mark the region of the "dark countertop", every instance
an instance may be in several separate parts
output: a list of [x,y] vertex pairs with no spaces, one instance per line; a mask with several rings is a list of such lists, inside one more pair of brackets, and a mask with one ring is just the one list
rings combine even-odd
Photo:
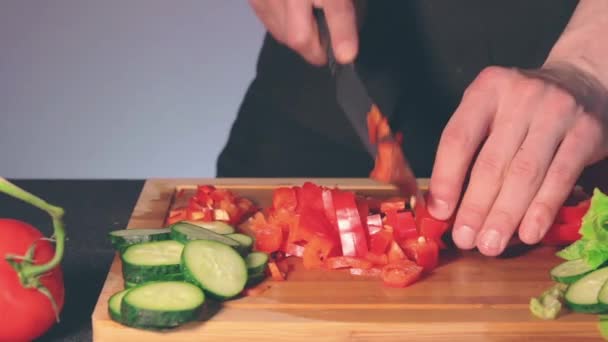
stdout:
[[[66,250],[62,264],[66,293],[66,301],[61,317],[61,322],[57,324],[38,341],[92,341],[91,315],[111,264],[114,253],[107,238],[107,233],[112,230],[125,228],[143,185],[144,181],[138,180],[10,180],[21,187],[39,196],[52,204],[63,207],[66,212],[65,220],[67,233]],[[30,223],[42,231],[45,236],[52,236],[52,227],[50,219],[46,213],[25,203],[0,193],[0,217],[14,218]]]

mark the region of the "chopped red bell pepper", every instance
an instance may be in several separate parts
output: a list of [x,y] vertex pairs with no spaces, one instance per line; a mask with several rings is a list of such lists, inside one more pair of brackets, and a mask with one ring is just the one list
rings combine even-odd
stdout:
[[393,232],[394,238],[398,241],[403,241],[412,238],[418,237],[419,235],[418,231],[414,217],[410,211],[406,211],[397,213],[395,219],[396,223],[393,228]]
[[262,213],[258,211],[251,219],[250,227],[255,236],[255,246],[256,250],[268,253],[275,252],[281,248],[283,241],[283,232],[281,228],[275,224],[268,222]]
[[353,256],[364,257],[368,250],[367,239],[355,201],[355,195],[350,192],[337,190],[333,190],[332,195],[333,203],[335,208],[343,256]]
[[336,213],[333,201],[332,190],[328,189],[322,189],[322,198],[323,206],[326,218],[330,223],[336,233],[339,234],[339,231],[337,221]]
[[402,243],[402,247],[408,258],[413,260],[427,272],[432,270],[437,267],[439,256],[439,249],[437,244],[434,240],[425,238],[424,236],[419,236],[421,237],[406,240]]
[[329,269],[352,268],[369,269],[374,265],[368,260],[355,257],[345,256],[338,256],[336,257],[331,257],[327,259],[326,264]]
[[392,211],[399,212],[405,210],[406,206],[406,200],[402,198],[394,197],[396,198],[390,198],[382,201],[380,206],[380,210],[382,213],[386,213],[388,211]]
[[369,261],[375,265],[384,265],[388,264],[388,257],[386,253],[381,254],[377,254],[373,252],[369,251],[371,252],[368,252],[365,258],[365,259]]
[[295,190],[290,187],[281,187],[274,190],[273,195],[273,203],[272,207],[276,210],[281,209],[285,209],[289,211],[294,211],[297,207],[298,203]]
[[303,255],[303,264],[306,269],[310,269],[321,268],[328,257],[332,255],[332,251],[334,250],[334,243],[330,240],[324,237],[314,236],[307,244],[304,250]]
[[377,233],[370,235],[370,244],[369,251],[376,254],[384,254],[393,241],[393,234],[386,230],[382,230]]
[[375,234],[383,229],[383,225],[382,218],[380,214],[373,214],[375,215],[371,215],[367,216],[367,223],[368,235],[372,235]]
[[554,223],[550,228],[541,241],[543,245],[561,246],[568,245],[580,239],[582,236],[579,231],[580,231],[581,223],[579,222],[572,222],[570,223]]
[[270,273],[272,279],[276,281],[284,281],[285,279],[285,274],[281,272],[278,266],[275,261],[270,261],[268,264],[268,269]]
[[391,243],[389,250],[387,253],[389,263],[391,263],[408,258],[400,246],[393,240]]
[[579,202],[577,205],[571,206],[562,206],[558,212],[555,219],[555,223],[571,223],[576,222],[581,223],[582,219],[589,209],[590,205],[590,199]]
[[406,287],[419,279],[424,268],[409,260],[400,260],[398,261],[392,262],[382,268],[382,278],[385,285],[389,287],[395,287],[399,288]]
[[306,247],[295,243],[287,243],[285,250],[286,256],[290,256],[303,257],[305,248]]
[[351,274],[356,276],[373,277],[380,277],[382,274],[382,269],[378,267],[373,267],[369,269],[353,268],[351,268],[350,271]]

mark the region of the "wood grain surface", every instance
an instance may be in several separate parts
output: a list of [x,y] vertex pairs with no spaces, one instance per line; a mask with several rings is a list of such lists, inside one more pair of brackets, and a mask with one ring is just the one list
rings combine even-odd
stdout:
[[[352,276],[346,271],[305,271],[297,260],[290,260],[293,268],[285,282],[266,281],[267,290],[258,296],[241,298],[209,306],[208,320],[188,324],[180,328],[163,332],[154,332],[128,328],[112,321],[107,314],[107,301],[111,294],[123,289],[120,260],[115,257],[92,316],[93,336],[95,341],[308,341],[481,341],[601,341],[597,326],[597,315],[567,314],[554,321],[545,321],[534,318],[528,311],[529,298],[538,295],[552,284],[547,272],[560,261],[554,254],[556,249],[512,246],[504,256],[496,258],[485,257],[474,251],[446,251],[442,256],[442,265],[421,281],[403,289],[384,288],[380,280]],[[273,189],[280,185],[301,185],[304,179],[193,179],[171,180],[155,179],[146,182],[129,223],[129,228],[149,228],[160,227],[169,209],[175,204],[174,195],[178,189],[193,189],[198,184],[213,184],[230,189],[263,205],[268,204]],[[394,194],[394,188],[366,179],[312,179],[315,183],[344,188],[376,196],[388,196]],[[426,186],[427,180],[421,180],[422,188]]]

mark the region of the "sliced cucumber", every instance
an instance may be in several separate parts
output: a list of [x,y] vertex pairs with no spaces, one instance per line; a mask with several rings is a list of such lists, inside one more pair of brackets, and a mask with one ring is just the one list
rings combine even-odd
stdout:
[[586,313],[601,313],[606,310],[606,305],[600,303],[599,298],[600,292],[608,280],[608,266],[594,271],[584,276],[570,285],[565,295],[565,300],[568,306],[574,311]]
[[199,286],[209,293],[211,296],[221,300],[231,298],[237,296],[244,288],[248,277],[246,265],[244,260],[235,249],[217,241],[209,240],[195,240],[189,242],[185,245],[182,257],[182,265],[185,277],[189,281]]
[[186,242],[194,240],[211,240],[220,242],[231,247],[236,248],[240,247],[240,244],[236,241],[223,235],[219,234],[207,229],[187,223],[179,222],[171,226],[171,237],[175,240],[185,244]]
[[249,275],[246,285],[247,287],[251,287],[257,285],[261,282],[267,278],[267,276],[265,272],[260,272],[262,273],[258,273]]
[[138,285],[139,285],[139,284],[131,282],[125,281],[124,283],[124,287],[125,289],[129,289]]
[[[600,307],[601,313],[608,313],[608,281],[606,281],[600,290],[599,294],[598,295],[598,300]],[[607,317],[604,317],[605,321]]]
[[125,248],[131,245],[144,242],[170,240],[170,229],[166,228],[159,228],[157,229],[130,229],[116,230],[109,233],[110,241],[114,249],[120,252],[123,252]]
[[156,273],[149,273],[148,275],[144,275],[140,274],[136,275],[130,274],[125,277],[130,284],[138,285],[141,284],[154,281],[184,281],[185,279],[184,275],[180,272],[181,273],[172,273],[168,274]]
[[552,279],[558,282],[566,284],[570,284],[581,278],[587,274],[594,270],[594,268],[590,266],[582,259],[576,259],[574,260],[566,261],[553,268],[550,272]]
[[152,282],[137,286],[129,290],[123,299],[121,309],[121,314],[124,324],[134,327],[156,329],[163,329],[176,327],[187,322],[193,321],[199,318],[205,301],[205,296],[202,290],[196,286],[187,282],[167,281],[162,282]]
[[240,246],[237,248],[242,255],[246,255],[252,251],[254,241],[253,238],[247,235],[239,233],[233,233],[235,234],[230,234],[224,235],[238,242]]
[[182,252],[184,247],[181,243],[171,240],[165,241],[156,241],[137,244],[128,247],[121,256],[122,262],[122,270],[124,281],[138,284],[150,281],[167,279],[168,276],[182,273],[180,265]]
[[114,294],[109,298],[108,303],[108,312],[111,319],[117,322],[122,323],[121,310],[121,304],[124,296],[130,289],[125,289]]
[[191,224],[214,232],[223,235],[236,233],[234,227],[224,222],[220,221],[183,221],[183,222]]
[[245,260],[249,276],[250,275],[258,274],[264,272],[267,264],[269,260],[268,254],[261,252],[254,252],[249,254],[248,254]]

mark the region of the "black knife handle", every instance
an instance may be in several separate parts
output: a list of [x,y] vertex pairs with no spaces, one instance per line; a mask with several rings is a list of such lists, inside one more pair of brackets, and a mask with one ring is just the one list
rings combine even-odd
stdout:
[[332,74],[334,74],[336,70],[337,63],[333,52],[330,34],[327,22],[324,13],[322,9],[314,8],[314,16],[315,16],[319,32],[319,36],[321,44],[324,49],[326,53],[328,62],[328,66]]

